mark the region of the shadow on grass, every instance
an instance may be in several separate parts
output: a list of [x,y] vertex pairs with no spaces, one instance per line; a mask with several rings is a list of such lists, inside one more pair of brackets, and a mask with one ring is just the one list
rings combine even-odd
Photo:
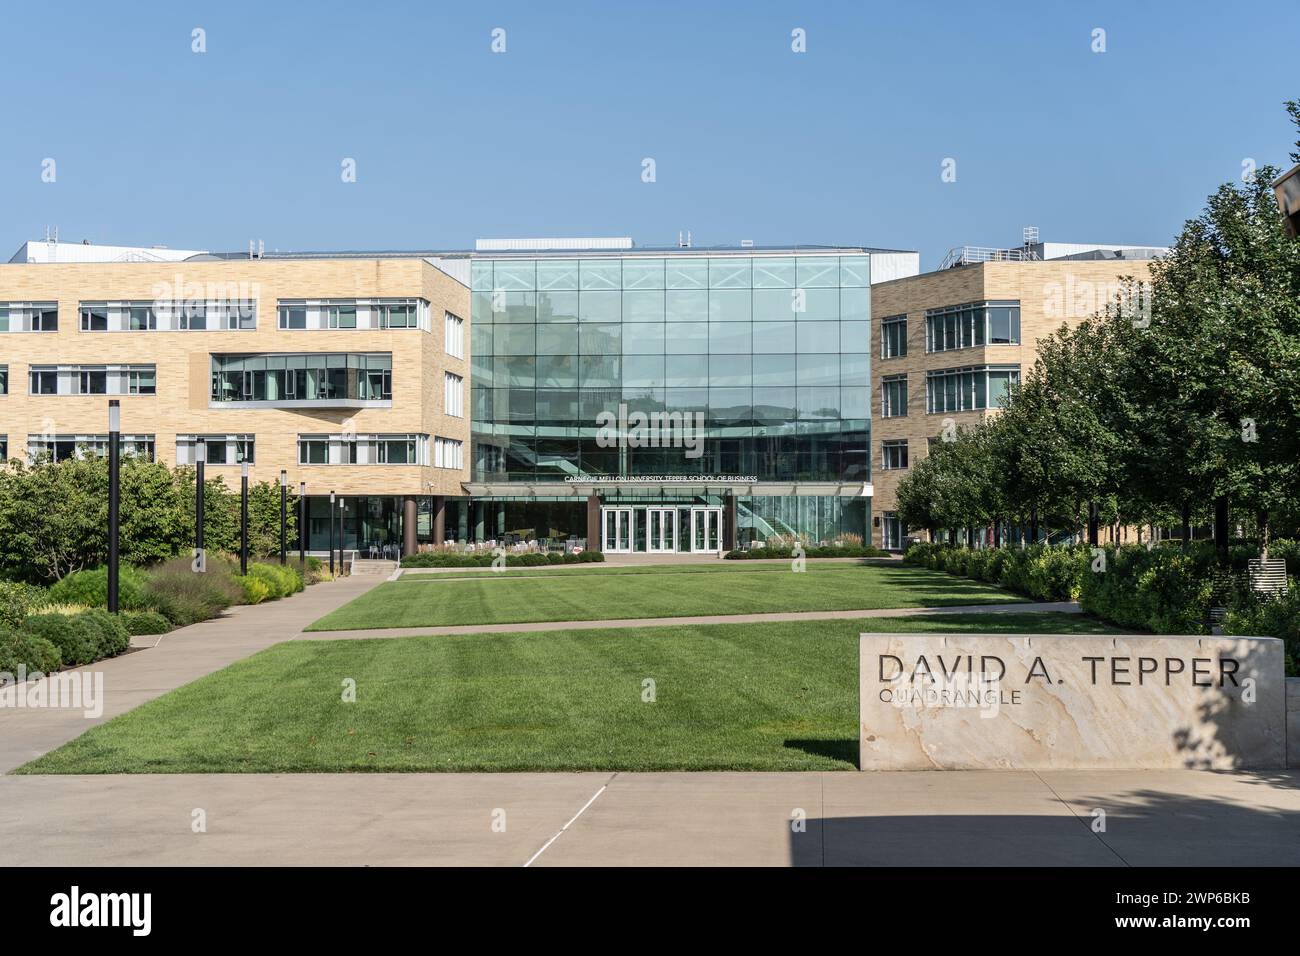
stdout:
[[855,739],[786,739],[783,747],[802,751],[811,755],[846,763],[856,770],[858,766],[859,754],[859,741]]

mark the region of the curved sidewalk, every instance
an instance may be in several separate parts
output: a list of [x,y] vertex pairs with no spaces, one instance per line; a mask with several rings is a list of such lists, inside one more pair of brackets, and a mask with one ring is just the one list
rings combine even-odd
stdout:
[[690,625],[796,622],[833,619],[889,618],[952,614],[987,613],[1009,614],[1054,612],[1076,614],[1082,613],[1077,602],[1010,603],[888,609],[860,609],[645,618],[586,620],[384,628],[310,632],[299,635],[299,639],[325,640],[403,637],[593,629],[614,629]]
[[103,673],[103,715],[87,719],[82,710],[73,708],[0,708],[0,775],[7,772],[77,737],[91,727],[270,646],[296,637],[303,628],[384,581],[380,576],[356,576],[320,583],[286,599],[257,605],[233,607],[219,617],[161,635],[133,638],[131,652],[63,672]]

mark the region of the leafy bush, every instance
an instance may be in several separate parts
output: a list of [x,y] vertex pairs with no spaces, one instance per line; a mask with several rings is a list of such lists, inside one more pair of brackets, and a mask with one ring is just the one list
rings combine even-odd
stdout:
[[29,674],[36,671],[47,673],[58,670],[63,663],[58,648],[46,639],[27,633],[0,629],[0,672],[16,675],[21,665]]
[[257,563],[249,566],[248,576],[263,583],[267,589],[268,596],[272,599],[286,597],[303,589],[303,580],[298,571],[291,566],[266,563]]
[[1300,578],[1300,540],[1276,539],[1270,544],[1269,553],[1271,558],[1285,559],[1288,577]]
[[1104,567],[1098,558],[1087,562],[1080,599],[1083,609],[1116,624],[1165,634],[1206,632],[1213,591],[1213,550],[1198,548],[1148,548],[1138,545],[1104,547]]
[[1023,548],[1013,547],[974,549],[927,542],[919,542],[909,547],[903,558],[904,563],[985,581],[1042,601],[1067,601],[1077,599],[1089,551],[1083,547],[1055,547],[1038,544]]
[[[491,553],[460,554],[448,552],[423,552],[401,558],[401,568],[456,568],[491,567],[494,559]],[[507,554],[506,567],[522,567],[555,564],[598,563],[606,560],[603,553],[589,550],[577,554],[561,553],[544,554],[536,551],[520,554]]]
[[1277,597],[1259,597],[1252,593],[1244,595],[1234,608],[1230,609],[1223,627],[1225,633],[1242,636],[1269,636],[1283,639],[1285,646],[1287,676],[1296,676],[1300,666],[1300,581],[1291,579],[1285,592]]
[[102,609],[92,608],[77,615],[73,620],[80,622],[82,626],[96,634],[98,643],[98,658],[112,657],[122,653],[129,647],[129,632],[118,617]]
[[31,637],[45,640],[58,649],[63,666],[77,666],[92,662],[99,657],[99,629],[90,628],[76,618],[68,615],[51,613],[34,615],[28,618],[22,628],[22,633]]
[[305,585],[317,584],[328,576],[324,563],[320,558],[308,555],[303,562],[294,557],[289,558],[289,566],[295,569],[302,579]]
[[26,617],[49,602],[48,593],[41,588],[18,582],[0,581],[0,627],[12,629],[18,627]]
[[172,559],[150,570],[144,592],[145,605],[153,607],[177,627],[185,626],[214,617],[243,598],[243,589],[235,578],[231,563],[223,558],[210,556],[207,562],[207,571],[200,573],[192,570],[190,558]]
[[[107,566],[78,571],[66,575],[49,588],[50,602],[83,605],[90,607],[107,607]],[[144,589],[147,578],[145,573],[129,565],[121,564],[119,568],[119,607],[123,609],[139,609],[143,607]]]
[[171,624],[166,617],[155,611],[137,611],[121,612],[120,618],[129,635],[149,635],[162,634],[171,630]]
[[241,603],[248,605],[256,605],[268,599],[271,594],[271,589],[267,582],[251,573],[246,575],[236,575],[235,579],[243,589],[243,597]]

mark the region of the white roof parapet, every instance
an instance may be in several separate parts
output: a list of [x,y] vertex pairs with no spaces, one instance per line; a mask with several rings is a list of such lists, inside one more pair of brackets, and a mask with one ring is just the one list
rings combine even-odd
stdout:
[[634,248],[633,238],[627,237],[606,237],[604,238],[530,238],[508,239],[476,239],[475,250],[481,252],[568,250],[621,250]]

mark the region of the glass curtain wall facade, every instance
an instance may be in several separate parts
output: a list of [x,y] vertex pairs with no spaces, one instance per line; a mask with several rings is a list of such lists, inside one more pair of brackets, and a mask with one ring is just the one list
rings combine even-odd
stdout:
[[[869,482],[870,336],[869,256],[865,254],[728,254],[685,253],[476,258],[472,264],[472,481],[530,484],[582,477],[739,476],[762,482]],[[737,520],[742,538],[795,533],[821,539],[844,533],[866,534],[867,512],[865,499],[792,497],[740,500]],[[609,441],[607,422],[636,423],[638,416],[675,415],[700,430],[681,440]],[[510,516],[511,498],[501,524],[537,525],[541,515]],[[549,531],[560,530],[554,517],[545,519]],[[581,520],[581,507],[573,506],[573,524]]]

